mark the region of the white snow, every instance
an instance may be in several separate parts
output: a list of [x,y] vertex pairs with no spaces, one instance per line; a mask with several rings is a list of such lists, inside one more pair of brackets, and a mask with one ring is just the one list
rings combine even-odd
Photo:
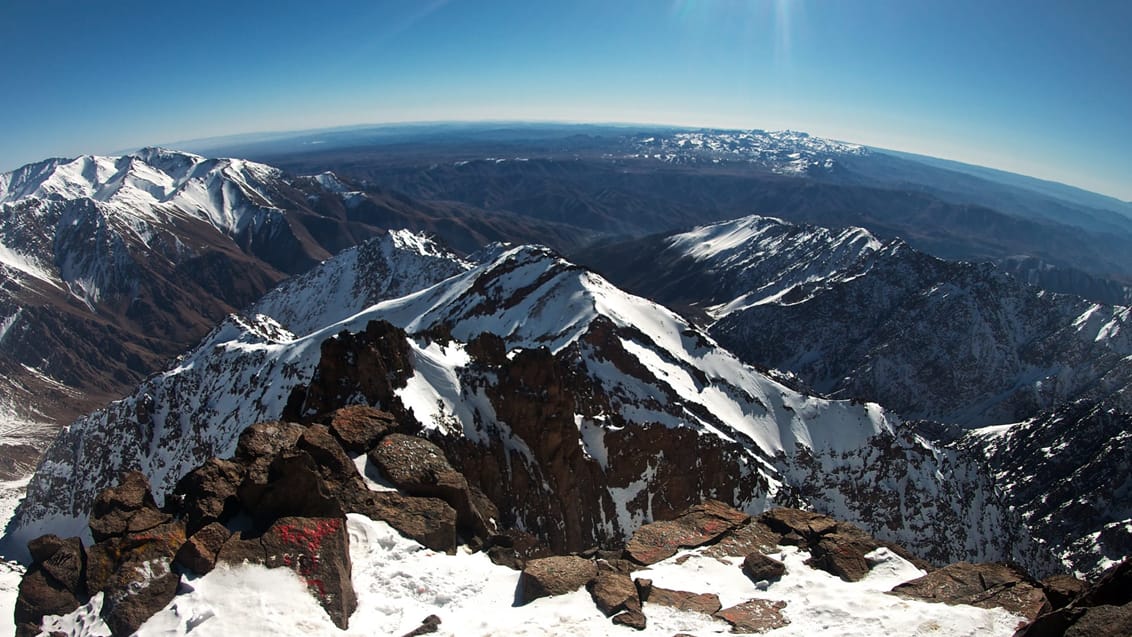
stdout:
[[[348,521],[354,586],[359,602],[346,631],[337,630],[297,575],[287,569],[222,565],[204,577],[183,578],[183,593],[139,629],[138,637],[313,635],[400,635],[417,628],[425,617],[436,614],[441,620],[438,635],[580,635],[613,634],[667,637],[678,632],[705,635],[729,632],[728,624],[705,615],[646,603],[647,630],[639,632],[613,624],[598,611],[585,588],[557,597],[539,599],[523,606],[514,606],[519,573],[491,562],[484,554],[461,551],[452,556],[434,552],[398,535],[387,524],[351,514]],[[884,548],[868,556],[877,564],[864,580],[852,584],[804,565],[807,554],[792,547],[782,547],[771,556],[786,562],[787,574],[762,591],[741,572],[741,558],[721,559],[704,555],[702,550],[689,550],[633,575],[653,579],[654,585],[689,592],[718,594],[724,608],[755,598],[787,601],[783,614],[791,623],[768,634],[784,637],[823,635],[883,636],[891,635],[980,636],[1011,635],[1021,619],[1004,611],[912,601],[886,594],[893,586],[923,573]],[[47,627],[71,635],[108,635],[98,616],[100,597],[83,609],[49,622]]]

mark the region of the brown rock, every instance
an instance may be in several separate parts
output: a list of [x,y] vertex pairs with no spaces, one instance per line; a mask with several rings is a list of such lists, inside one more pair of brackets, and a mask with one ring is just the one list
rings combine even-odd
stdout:
[[422,621],[422,625],[406,634],[402,637],[419,637],[420,635],[429,634],[437,632],[441,621],[439,617],[435,615],[430,615]]
[[748,524],[740,526],[728,532],[717,542],[704,551],[705,555],[716,557],[744,557],[754,552],[764,553],[773,550],[779,545],[782,535],[774,531],[759,519],[752,519]]
[[786,606],[786,602],[761,599],[753,599],[743,603],[717,612],[714,616],[731,624],[733,633],[758,633],[765,632],[782,627],[790,623],[782,614],[781,610]]
[[1023,572],[1015,567],[1000,563],[971,564],[963,562],[949,565],[919,578],[896,586],[891,592],[901,596],[932,602],[939,602],[951,604],[967,604],[983,608],[999,607],[1023,616],[1032,621],[1040,614],[1050,609],[1049,603],[1040,587]]
[[584,586],[597,575],[597,566],[591,561],[575,556],[556,556],[531,560],[527,562],[519,578],[516,600],[519,606],[541,597],[560,595],[574,591]]
[[281,517],[339,517],[345,514],[342,505],[332,494],[331,488],[323,478],[314,459],[306,451],[285,451],[273,459],[266,475],[267,484],[258,484],[246,479],[239,489],[240,500],[256,522],[259,528],[264,528]]
[[409,497],[393,491],[368,493],[368,498],[357,511],[375,520],[385,521],[404,536],[414,540],[433,550],[453,554],[456,549],[456,511],[445,502],[436,498]]
[[487,554],[494,563],[517,570],[521,570],[527,560],[535,558],[548,557],[554,554],[532,534],[516,529],[507,529],[501,533],[490,537],[488,541]]
[[175,558],[177,564],[197,574],[202,575],[211,571],[214,567],[221,549],[231,536],[231,532],[223,525],[217,522],[213,522],[193,534],[178,551]]
[[310,518],[286,517],[278,520],[260,537],[255,538],[235,533],[220,549],[217,561],[236,564],[243,563],[261,564],[270,568],[286,567],[298,574],[338,628],[348,628],[349,617],[356,608],[356,597],[351,580],[351,567],[345,518]]
[[1087,584],[1081,580],[1069,574],[1057,574],[1041,580],[1041,585],[1054,609],[1058,609],[1066,606],[1087,589]]
[[810,547],[812,557],[806,563],[812,567],[820,569],[835,575],[848,582],[859,581],[870,571],[871,565],[864,555],[877,548],[877,544],[869,538],[864,539],[850,534],[830,533],[822,537]]
[[104,592],[102,616],[115,636],[132,634],[151,616],[170,602],[175,595],[180,578],[170,567],[178,549],[185,541],[185,527],[183,522],[174,521],[137,533],[109,540],[107,549],[103,550],[103,543],[96,544],[89,553],[87,582],[92,594],[99,591]]
[[275,457],[283,450],[293,448],[304,430],[302,426],[295,423],[270,421],[253,424],[242,432],[239,438],[234,459],[246,467],[249,479],[254,482],[266,482],[268,468]]
[[89,523],[92,534],[96,542],[134,532],[147,530],[169,521],[171,517],[158,510],[145,475],[137,471],[131,471],[121,477],[118,486],[105,489],[96,498],[92,506]]
[[627,575],[610,571],[600,572],[587,586],[596,605],[607,617],[611,616],[623,610],[640,610],[641,606],[636,587],[631,579]]
[[457,511],[457,522],[459,526],[482,538],[487,538],[497,532],[495,521],[500,515],[492,502],[480,490],[471,488],[464,477],[451,466],[441,449],[430,441],[415,436],[393,433],[384,437],[379,444],[369,452],[368,457],[389,479],[392,484],[411,495],[418,496],[437,497],[449,503]]
[[1094,585],[1088,588],[1075,605],[1082,606],[1115,605],[1120,606],[1132,602],[1132,557],[1128,557],[1118,564],[1111,567],[1104,572]]
[[326,422],[330,431],[338,440],[347,452],[355,454],[369,452],[384,436],[397,430],[397,421],[391,413],[363,405],[350,405],[332,412]]
[[77,597],[81,599],[86,597],[85,575],[86,553],[80,539],[75,537],[64,540],[54,535],[46,535],[28,542],[28,547],[34,562],[38,566]]
[[774,531],[784,535],[792,532],[798,537],[810,539],[832,531],[836,526],[836,521],[824,515],[808,511],[788,508],[777,508],[764,512],[758,520]]
[[786,566],[781,562],[757,552],[746,556],[743,563],[742,568],[744,572],[753,582],[768,581],[774,581],[780,579],[786,572]]
[[[712,615],[720,611],[722,607],[718,595],[711,593],[699,594],[653,586],[649,581],[647,598],[642,598],[649,604],[656,604],[676,608],[680,610],[695,612]],[[648,580],[637,580],[642,583]]]
[[1065,630],[1065,637],[1127,637],[1132,634],[1132,604],[1125,604],[1121,606],[1105,605],[1094,606],[1085,609],[1083,614],[1070,626]]
[[302,434],[296,444],[296,448],[306,451],[324,471],[334,475],[342,476],[343,480],[357,473],[357,468],[341,445],[325,425],[311,425]]
[[611,620],[614,624],[626,626],[638,630],[645,630],[647,623],[645,615],[639,610],[627,610],[611,618]]
[[60,615],[68,613],[79,607],[82,602],[67,586],[53,577],[37,564],[33,564],[25,574],[20,583],[14,611],[17,637],[32,637],[40,633],[39,629],[44,615]]
[[642,526],[627,543],[625,550],[627,557],[645,565],[656,563],[674,555],[679,549],[700,546],[712,541],[749,520],[749,516],[720,502],[710,500],[693,507],[672,521],[656,522]]
[[213,522],[224,522],[231,518],[240,508],[238,489],[244,478],[245,471],[242,465],[232,461],[211,458],[203,464],[185,475],[177,484],[174,490],[174,496],[180,499],[180,511],[186,522],[187,531],[191,534]]

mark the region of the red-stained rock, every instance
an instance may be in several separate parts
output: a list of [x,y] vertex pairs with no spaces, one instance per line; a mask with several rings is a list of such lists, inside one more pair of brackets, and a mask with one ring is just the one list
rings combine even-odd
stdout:
[[715,540],[727,532],[747,522],[750,516],[720,502],[710,500],[694,506],[674,520],[657,522],[641,526],[625,546],[626,557],[645,565],[656,563],[674,555],[680,549],[700,546]]

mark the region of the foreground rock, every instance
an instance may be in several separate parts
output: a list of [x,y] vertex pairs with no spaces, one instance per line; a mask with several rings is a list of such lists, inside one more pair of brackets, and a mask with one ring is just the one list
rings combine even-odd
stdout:
[[635,580],[640,600],[645,603],[667,606],[689,612],[697,612],[709,615],[713,615],[720,611],[722,607],[718,595],[711,593],[700,594],[662,588],[653,585],[652,580],[642,578]]
[[782,615],[781,610],[787,606],[786,602],[761,599],[753,599],[743,603],[717,612],[714,616],[731,624],[733,633],[760,633],[783,627],[791,622]]
[[719,538],[727,532],[749,521],[749,516],[721,502],[710,500],[694,507],[673,520],[656,522],[644,525],[634,533],[625,548],[625,556],[643,565],[650,565],[668,558],[681,549],[701,546]]
[[597,567],[592,561],[576,556],[555,556],[531,560],[527,562],[519,578],[516,596],[517,605],[523,605],[541,597],[561,595],[580,589],[597,576]]
[[1071,602],[1064,606],[1043,614],[1017,631],[1016,637],[1125,637],[1132,634],[1132,558],[1128,558],[1107,570],[1097,582],[1081,591]]
[[1050,604],[1040,586],[1025,573],[1016,567],[999,563],[969,564],[961,562],[944,567],[915,580],[898,585],[890,592],[907,598],[951,604],[967,604],[983,608],[999,607],[1032,620],[1051,608]]

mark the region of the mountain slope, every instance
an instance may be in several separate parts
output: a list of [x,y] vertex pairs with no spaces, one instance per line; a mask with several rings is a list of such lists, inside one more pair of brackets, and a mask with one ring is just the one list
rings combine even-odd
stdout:
[[975,465],[958,452],[943,453],[893,423],[880,407],[827,400],[801,394],[745,365],[669,310],[620,291],[604,280],[542,248],[521,247],[424,290],[376,304],[355,316],[299,337],[269,317],[231,318],[175,367],[144,382],[133,395],[74,423],[51,447],[8,536],[16,541],[50,530],[60,534],[80,532],[90,497],[123,469],[141,468],[160,492],[209,455],[229,455],[243,426],[258,420],[309,416],[348,402],[371,402],[419,423],[455,457],[517,527],[535,534],[556,550],[575,550],[622,539],[640,524],[703,497],[723,497],[751,511],[763,510],[773,502],[809,503],[844,516],[933,559],[1013,557],[1048,571],[1050,564],[1029,546]]
[[634,291],[701,316],[719,342],[750,363],[790,371],[820,391],[838,397],[876,401],[905,416],[973,426],[1021,420],[1068,399],[1104,394],[1132,385],[1132,372],[1125,358],[1132,353],[1127,308],[1098,305],[1027,286],[989,266],[945,261],[920,253],[898,240],[882,242],[860,228],[834,231],[761,217],[747,217],[668,236],[590,250],[584,260]]

